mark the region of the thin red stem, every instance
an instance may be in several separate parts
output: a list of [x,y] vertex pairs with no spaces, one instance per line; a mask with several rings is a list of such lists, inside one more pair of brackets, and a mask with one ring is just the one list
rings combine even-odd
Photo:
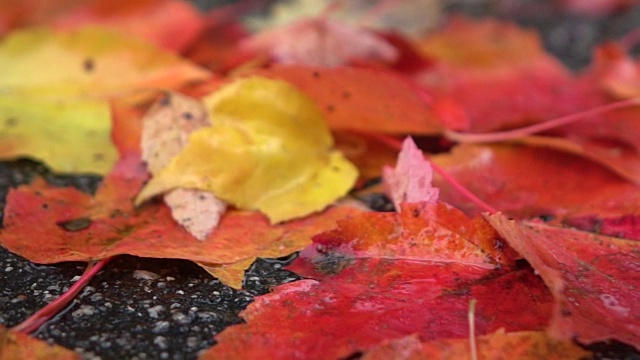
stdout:
[[[445,170],[431,161],[430,161],[432,168],[448,183],[457,191],[483,210],[492,213],[498,212],[498,210],[479,198],[472,192],[459,182]],[[402,141],[387,135],[377,134],[370,134],[379,141],[399,151],[402,149]]]
[[49,320],[65,308],[90,281],[113,257],[108,257],[96,263],[89,263],[85,271],[82,275],[79,280],[74,283],[69,289],[59,297],[38,311],[21,323],[11,328],[11,331],[21,332],[27,334],[34,332]]
[[640,105],[640,98],[633,98],[612,103],[593,109],[569,115],[555,119],[525,127],[506,131],[487,133],[475,134],[461,133],[453,131],[445,130],[444,134],[449,139],[461,143],[485,143],[511,140],[548,130],[582,120],[587,118],[618,109]]

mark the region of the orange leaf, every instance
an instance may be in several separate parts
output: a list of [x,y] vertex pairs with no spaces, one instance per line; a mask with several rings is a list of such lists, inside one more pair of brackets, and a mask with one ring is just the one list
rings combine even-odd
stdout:
[[0,324],[0,359],[7,360],[46,360],[50,359],[65,360],[78,360],[82,358],[79,354],[61,346],[53,345],[41,340],[29,336],[25,334],[9,331]]
[[335,130],[342,129],[399,134],[409,133],[418,134],[435,134],[440,133],[444,125],[427,102],[421,97],[419,89],[399,75],[387,71],[359,68],[335,68],[331,69],[307,66],[275,66],[267,69],[255,70],[249,74],[257,75],[284,80],[299,88],[314,100],[323,112],[330,127]]
[[256,212],[233,211],[224,216],[218,228],[202,242],[196,241],[172,219],[169,209],[161,203],[150,203],[139,209],[134,208],[133,199],[148,176],[138,157],[131,156],[122,160],[106,178],[94,197],[72,188],[56,188],[39,181],[10,191],[5,210],[4,227],[0,232],[0,243],[9,250],[37,263],[54,263],[64,261],[87,261],[101,259],[120,254],[129,254],[143,257],[174,258],[186,259],[205,264],[229,264],[255,257],[281,257],[301,249],[310,243],[311,236],[325,229],[334,227],[336,220],[359,210],[347,207],[332,208],[322,213],[299,220],[271,227],[266,217]]

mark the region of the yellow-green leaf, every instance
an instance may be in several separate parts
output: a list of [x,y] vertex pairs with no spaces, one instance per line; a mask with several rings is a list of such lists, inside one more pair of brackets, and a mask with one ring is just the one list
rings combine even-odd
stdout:
[[157,173],[139,194],[137,201],[139,203],[155,195],[180,187],[201,189],[214,192],[218,197],[240,208],[262,210],[273,223],[303,216],[322,209],[347,193],[357,179],[357,170],[339,151],[335,150],[333,140],[321,112],[313,101],[287,82],[257,77],[236,80],[203,100],[210,113],[212,126],[200,129],[192,134],[187,147],[164,168]]
[[104,174],[109,170],[118,157],[117,152],[110,139],[111,120],[108,103],[89,99],[60,101],[42,97],[10,95],[0,95],[0,158],[16,158],[22,156],[28,156],[45,161],[51,169],[59,172],[92,173]]
[[4,93],[27,93],[63,97],[71,95],[99,95],[145,88],[170,87],[188,80],[202,79],[208,76],[208,72],[172,54],[134,38],[127,38],[116,32],[96,27],[88,27],[69,32],[55,31],[48,28],[34,28],[14,32],[0,42],[0,68],[2,72],[0,79],[0,90]]
[[115,94],[143,89],[163,88],[175,86],[181,83],[206,77],[208,72],[152,45],[101,28],[86,28],[68,32],[58,32],[45,28],[34,28],[13,32],[0,41],[0,128],[0,159],[10,159],[25,156],[46,162],[53,171],[105,174],[112,166],[117,158],[117,151],[111,141],[111,120],[109,112],[109,97]]

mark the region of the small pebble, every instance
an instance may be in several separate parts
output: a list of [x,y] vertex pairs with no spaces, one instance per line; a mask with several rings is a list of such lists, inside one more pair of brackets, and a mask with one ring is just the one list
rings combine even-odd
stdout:
[[159,348],[164,350],[168,348],[168,343],[167,339],[163,336],[157,336],[153,341],[153,343],[159,347]]
[[157,322],[156,322],[153,329],[152,328],[152,332],[157,333],[163,333],[168,331],[170,327],[170,325],[168,321],[159,321]]
[[157,274],[149,271],[143,270],[136,270],[133,272],[133,276],[135,279],[144,280],[154,280],[160,278],[160,275]]
[[94,307],[90,305],[82,305],[79,309],[72,312],[72,316],[75,318],[79,318],[80,317],[93,315],[95,312],[95,307]]
[[157,305],[153,307],[147,309],[148,312],[150,317],[154,318],[158,318],[159,316],[159,312],[163,311],[165,309],[164,306],[160,305]]

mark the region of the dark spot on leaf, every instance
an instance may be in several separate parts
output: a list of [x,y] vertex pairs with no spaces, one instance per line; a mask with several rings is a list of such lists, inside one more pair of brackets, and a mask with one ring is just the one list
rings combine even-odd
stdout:
[[84,70],[89,73],[93,71],[95,68],[95,63],[93,59],[92,58],[88,58],[84,60],[82,65]]
[[418,218],[420,215],[420,210],[416,208],[415,207],[412,211],[412,216],[416,218]]
[[43,204],[42,205],[43,210],[44,209],[48,209],[48,205],[49,204],[45,203]]
[[96,161],[104,161],[105,159],[105,158],[104,154],[100,153],[95,153],[93,156],[93,160]]
[[342,98],[345,99],[347,99],[351,98],[351,93],[348,91],[344,91],[342,94]]
[[120,217],[126,214],[122,211],[118,209],[117,209],[113,211],[108,216],[112,219],[118,218],[116,217]]
[[332,105],[328,105],[326,108],[327,111],[331,113],[333,113],[335,111],[335,107]]
[[198,196],[199,200],[203,200],[202,201],[206,200],[206,196],[202,194]]
[[5,127],[9,128],[14,127],[18,124],[18,120],[14,117],[10,117],[6,119],[5,118],[4,125],[5,123]]
[[555,216],[550,214],[542,214],[538,216],[542,221],[547,222],[549,222],[555,219]]
[[562,308],[564,309],[561,309],[560,314],[561,312],[561,316],[566,317],[570,317],[572,314],[570,310],[566,309]]
[[193,120],[194,118],[193,114],[189,112],[186,112],[182,113],[182,118],[186,120]]
[[313,71],[313,73],[312,74],[314,78],[320,78],[320,73],[317,71]]
[[162,106],[169,106],[171,103],[171,95],[167,93],[165,93],[159,100],[159,104]]
[[344,269],[354,262],[352,260],[341,255],[335,254],[326,254],[321,256],[320,256],[313,260],[316,271],[323,274],[332,275],[340,273]]
[[70,232],[74,232],[83,230],[88,228],[92,224],[92,220],[88,218],[78,218],[75,219],[64,221],[57,222],[56,225],[60,226],[65,230]]

